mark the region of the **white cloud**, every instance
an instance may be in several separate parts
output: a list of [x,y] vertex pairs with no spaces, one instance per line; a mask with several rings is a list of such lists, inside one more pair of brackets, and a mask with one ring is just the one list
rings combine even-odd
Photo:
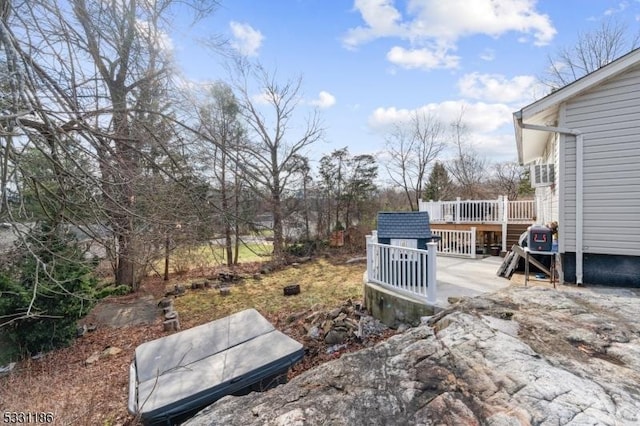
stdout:
[[395,45],[387,54],[387,59],[393,63],[404,68],[413,69],[419,68],[424,69],[449,68],[457,68],[459,64],[459,56],[448,55],[446,49],[438,49],[432,50],[427,48],[415,49],[406,49]]
[[466,128],[466,137],[473,145],[479,154],[492,161],[500,161],[515,160],[516,148],[512,125],[512,109],[505,104],[471,103],[460,100],[428,104],[415,109],[401,109],[395,107],[377,108],[369,117],[368,123],[370,128],[374,133],[383,134],[392,129],[392,125],[407,122],[415,113],[428,115],[433,118],[440,121],[446,131],[451,130],[451,125],[459,119],[462,113],[462,122]]
[[318,99],[310,101],[310,105],[316,106],[322,109],[328,108],[332,106],[336,103],[336,98],[330,93],[322,90],[319,94]]
[[257,56],[259,48],[261,47],[264,37],[260,31],[256,30],[249,25],[233,21],[229,23],[232,32],[233,38],[231,42],[232,47],[239,51],[242,54],[248,56]]
[[431,103],[415,109],[399,109],[395,107],[377,108],[369,117],[369,125],[372,129],[384,131],[394,124],[408,121],[414,113],[427,114],[448,126],[459,118],[462,112],[464,123],[470,132],[488,133],[494,131],[504,125],[512,123],[512,108],[504,104],[491,104],[480,102],[472,103],[461,101],[447,101],[439,103]]
[[274,99],[273,97],[274,95],[266,91],[256,94],[252,95],[251,97],[251,101],[257,105],[268,105],[273,103]]
[[366,25],[363,27],[357,27],[349,30],[343,40],[344,45],[349,48],[353,48],[360,44],[367,42],[380,37],[401,36],[404,31],[400,22],[402,18],[401,14],[393,5],[393,0],[355,0],[354,5],[354,9],[359,11]]
[[445,1],[437,0],[409,0],[408,10],[415,18],[410,25],[411,34],[415,37],[432,37],[453,42],[462,37],[478,34],[483,34],[498,37],[507,32],[514,31],[526,34],[533,35],[536,45],[546,45],[551,41],[556,33],[548,15],[538,13],[535,9],[535,0],[449,0]]
[[174,46],[173,41],[169,35],[165,32],[155,27],[152,27],[148,21],[138,19],[135,24],[137,30],[143,37],[147,37],[153,39],[153,43],[155,43],[155,47],[166,54],[171,54],[174,50]]
[[493,61],[495,58],[495,51],[492,49],[487,48],[482,52],[481,52],[479,57],[483,60],[489,62]]
[[[343,44],[348,48],[354,48],[362,44],[379,38],[390,37],[406,40],[411,48],[396,47],[387,54],[387,58],[401,56],[397,63],[402,66],[416,67],[416,62],[421,63],[420,68],[428,68],[429,63],[439,67],[451,67],[452,59],[457,64],[458,58],[449,54],[449,51],[455,50],[457,41],[461,38],[481,34],[498,38],[508,32],[520,33],[524,38],[533,37],[535,45],[545,45],[550,43],[556,32],[548,15],[539,13],[535,8],[536,0],[408,0],[405,16],[396,8],[393,0],[355,0],[353,9],[359,12],[365,25],[350,29],[343,38]],[[435,60],[428,55],[432,55],[442,60]]]
[[544,89],[534,76],[526,75],[516,76],[509,80],[505,76],[497,74],[483,74],[475,72],[463,76],[458,82],[458,87],[462,96],[469,98],[491,102],[506,103],[526,103],[532,101],[543,92]]
[[620,13],[624,12],[628,7],[628,2],[624,1],[623,1],[619,3],[618,3],[617,7],[613,7],[608,9],[604,11],[604,16],[611,16]]

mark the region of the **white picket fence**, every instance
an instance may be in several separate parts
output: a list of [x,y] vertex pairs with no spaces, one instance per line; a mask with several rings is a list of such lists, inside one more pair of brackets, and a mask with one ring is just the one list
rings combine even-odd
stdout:
[[449,256],[463,257],[475,259],[476,257],[476,227],[471,227],[469,231],[459,230],[432,230],[433,234],[440,237],[440,241],[437,242],[437,252],[442,255]]
[[417,249],[381,244],[373,241],[373,237],[367,236],[367,281],[389,287],[395,291],[423,298],[428,302],[435,303],[437,296],[436,267],[436,243],[428,243],[428,250]]

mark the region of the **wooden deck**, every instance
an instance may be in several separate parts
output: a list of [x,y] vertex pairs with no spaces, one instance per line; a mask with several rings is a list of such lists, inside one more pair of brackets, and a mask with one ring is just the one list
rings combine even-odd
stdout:
[[469,231],[475,227],[476,233],[476,245],[486,253],[495,252],[495,247],[499,246],[502,254],[518,241],[521,234],[526,231],[527,227],[535,223],[536,213],[536,205],[535,200],[526,200],[510,201],[504,195],[495,200],[464,200],[458,199],[451,201],[421,201],[419,205],[420,210],[429,212],[431,230]]

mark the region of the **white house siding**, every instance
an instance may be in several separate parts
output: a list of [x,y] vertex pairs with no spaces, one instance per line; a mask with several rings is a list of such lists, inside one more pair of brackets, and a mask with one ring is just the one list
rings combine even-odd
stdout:
[[[583,247],[585,253],[601,254],[640,255],[640,152],[640,66],[568,102],[561,117],[561,126],[579,130],[583,133],[584,222]],[[561,160],[563,169],[562,190],[564,201],[561,211],[561,231],[564,235],[565,251],[575,251],[575,160],[576,156],[575,137],[563,136]]]
[[559,221],[559,205],[558,198],[559,176],[557,138],[555,133],[548,142],[541,159],[536,162],[539,164],[555,164],[555,177],[553,185],[545,186],[536,188],[535,192],[537,209],[537,218],[536,222],[540,224],[545,224],[554,221]]

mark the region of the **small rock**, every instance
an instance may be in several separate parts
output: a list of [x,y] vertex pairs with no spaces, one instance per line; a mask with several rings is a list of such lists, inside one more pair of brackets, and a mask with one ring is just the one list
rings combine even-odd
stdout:
[[307,336],[308,336],[313,339],[319,339],[321,336],[321,330],[316,326],[312,326],[309,330],[307,334]]
[[346,344],[338,344],[330,346],[326,349],[326,353],[328,354],[332,354],[339,351],[344,349],[348,347],[348,345]]
[[9,374],[15,369],[16,363],[17,362],[12,362],[8,364],[0,367],[0,378]]
[[82,326],[77,327],[76,336],[78,337],[82,337],[87,331],[87,326],[83,324]]
[[159,301],[158,306],[161,308],[165,308],[170,306],[173,304],[173,300],[170,298],[165,297]]
[[340,308],[336,308],[329,311],[329,315],[332,319],[336,318],[342,313],[342,309]]
[[329,345],[335,345],[344,343],[348,334],[343,331],[339,331],[333,329],[329,331],[325,337],[325,343]]
[[219,291],[221,296],[226,296],[230,295],[231,291],[232,290],[228,287],[221,287]]
[[122,349],[121,349],[117,347],[108,347],[101,353],[100,357],[104,358],[105,357],[114,356],[122,352]]
[[429,322],[433,316],[424,316],[420,318],[420,325],[429,325]]
[[100,359],[100,355],[98,352],[94,352],[85,362],[86,364],[90,365],[96,362]]
[[254,274],[253,277],[254,280],[262,280],[262,276],[259,274]]
[[397,328],[398,333],[403,333],[409,329],[410,328],[411,328],[408,324],[404,323],[401,323]]

